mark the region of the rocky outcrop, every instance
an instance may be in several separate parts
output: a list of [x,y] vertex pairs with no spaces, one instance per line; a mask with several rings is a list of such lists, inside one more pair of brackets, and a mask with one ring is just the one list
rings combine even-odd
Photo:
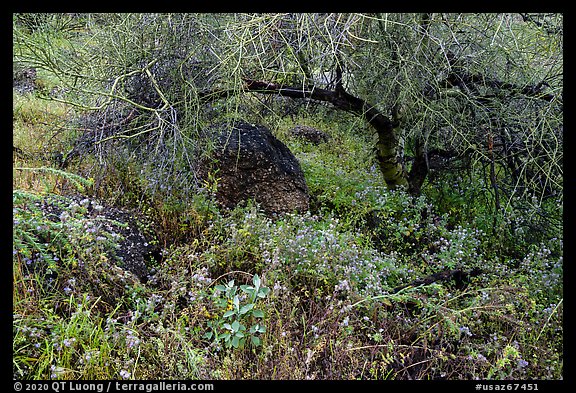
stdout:
[[252,199],[258,203],[263,211],[270,215],[306,211],[309,207],[309,198],[308,189],[299,163],[290,150],[265,127],[242,122],[237,122],[229,125],[225,124],[211,127],[217,141],[214,157],[216,163],[213,169],[218,179],[218,186],[216,198],[221,205],[227,208],[233,208],[241,202]]

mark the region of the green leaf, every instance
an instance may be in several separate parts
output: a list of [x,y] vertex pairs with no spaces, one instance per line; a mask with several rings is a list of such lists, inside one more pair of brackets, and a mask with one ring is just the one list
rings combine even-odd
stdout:
[[253,282],[256,288],[259,288],[261,283],[261,281],[258,275],[256,273],[253,278]]
[[[223,326],[224,328],[229,330],[233,330],[232,324],[231,326],[229,323],[224,323]],[[235,322],[237,322],[236,320]]]
[[237,310],[239,309],[239,298],[236,294],[236,296],[234,296],[233,301],[234,308]]
[[254,324],[256,325],[251,326],[250,331],[251,334],[258,333],[265,333],[266,329],[264,325],[258,324]]
[[246,293],[251,294],[254,290],[255,288],[253,286],[247,285],[242,285],[241,284],[240,289]]
[[256,346],[260,346],[261,342],[260,338],[256,336],[252,336],[251,339],[253,345]]
[[253,310],[252,315],[257,318],[263,318],[264,316],[264,315],[263,311],[259,310]]
[[254,304],[252,303],[245,305],[240,308],[239,313],[241,315],[245,314],[246,313],[254,308]]
[[237,337],[233,337],[232,340],[232,345],[234,348],[238,348],[239,344],[239,338]]
[[236,320],[232,323],[231,327],[234,332],[237,332],[238,331],[240,327],[240,323]]
[[383,304],[388,307],[392,307],[392,303],[389,299],[385,298],[383,298],[382,301]]
[[258,297],[262,298],[266,297],[270,290],[268,287],[261,287],[257,294]]
[[226,287],[223,285],[216,285],[214,288],[222,292],[225,292],[226,291]]
[[203,335],[203,338],[211,339],[213,335],[213,332],[211,331],[207,332]]
[[223,315],[224,318],[227,318],[234,315],[235,314],[235,310],[230,310],[226,311]]

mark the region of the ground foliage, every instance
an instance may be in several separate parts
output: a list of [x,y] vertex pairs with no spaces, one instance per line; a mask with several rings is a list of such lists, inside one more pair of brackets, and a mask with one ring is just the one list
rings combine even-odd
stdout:
[[[199,92],[240,79],[235,66],[250,70],[261,79],[295,76],[307,63],[314,73],[314,59],[326,65],[335,58],[311,56],[324,44],[336,45],[340,56],[358,33],[357,27],[383,29],[387,19],[356,15],[326,18],[321,26],[312,23],[320,18],[231,15],[224,19],[204,15],[15,15],[15,79],[25,77],[34,81],[16,83],[13,95],[14,135],[13,228],[13,376],[19,379],[561,379],[563,377],[563,223],[562,223],[561,132],[555,110],[559,103],[505,89],[508,103],[502,117],[517,126],[511,155],[522,160],[507,166],[504,152],[496,161],[479,147],[486,136],[467,124],[465,109],[458,127],[444,128],[437,121],[428,143],[445,153],[445,161],[433,164],[419,196],[387,188],[373,153],[373,141],[362,120],[314,102],[288,101],[279,97],[237,96],[199,106]],[[217,174],[200,180],[193,169],[210,152],[210,141],[202,139],[202,126],[215,119],[246,117],[271,129],[299,159],[311,196],[311,211],[301,214],[267,217],[251,202],[229,210],[219,208],[214,199],[218,186]],[[161,252],[146,262],[149,274],[143,281],[118,266],[123,226],[98,214],[106,208],[137,212]],[[223,45],[225,37],[250,37],[250,30],[267,26],[264,41],[242,41],[257,46],[277,43],[271,63],[281,67],[257,67],[248,57],[218,57],[217,52],[196,52],[195,40]],[[186,23],[181,60],[176,67],[157,57],[163,46],[173,48],[170,32]],[[561,35],[554,15],[520,14],[522,22],[539,27],[538,37]],[[426,119],[445,118],[448,110],[454,113],[463,101],[426,101]],[[296,123],[326,132],[328,138],[321,145],[308,142],[291,133]],[[323,28],[325,42],[290,35],[273,23],[304,26],[309,33]],[[412,126],[406,135],[408,164],[417,139],[409,139],[424,122],[411,108]],[[114,58],[116,79],[96,73],[98,60]],[[348,82],[355,93],[366,93],[374,83],[367,76]],[[491,94],[496,76],[483,93],[467,92],[466,105],[479,108],[479,97]],[[508,57],[497,61],[518,62],[528,51],[513,52],[506,42],[499,43]],[[143,30],[155,34],[129,40],[129,27],[137,20]],[[477,71],[472,43],[464,50],[471,76]],[[440,31],[464,16],[448,15],[434,27]],[[374,51],[368,41],[355,42],[362,47],[356,61]],[[86,28],[110,45],[96,46],[97,41],[85,41]],[[515,24],[486,14],[477,17],[511,27]],[[375,61],[372,78],[388,78]],[[399,44],[397,54],[415,44],[407,38]],[[215,67],[238,78],[218,79]],[[298,57],[296,48],[310,56],[308,63]],[[173,82],[190,72],[186,85]],[[485,122],[495,121],[492,115],[482,111]],[[92,94],[104,85],[109,94]],[[86,69],[85,55],[95,67]],[[557,86],[545,94],[558,95]],[[389,21],[395,27],[406,19]],[[21,71],[36,66],[37,73]]]

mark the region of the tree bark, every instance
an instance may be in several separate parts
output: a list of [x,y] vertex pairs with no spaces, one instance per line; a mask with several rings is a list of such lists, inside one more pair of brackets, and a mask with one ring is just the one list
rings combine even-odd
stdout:
[[422,186],[429,172],[428,156],[427,152],[423,138],[417,138],[415,144],[414,155],[415,155],[411,170],[408,177],[409,185],[409,193],[412,195],[420,195]]

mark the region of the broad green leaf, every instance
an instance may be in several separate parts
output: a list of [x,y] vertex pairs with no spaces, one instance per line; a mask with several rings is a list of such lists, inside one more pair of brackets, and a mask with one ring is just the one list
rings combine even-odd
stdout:
[[226,287],[223,285],[216,285],[214,288],[222,292],[225,292],[226,291]]
[[252,303],[245,305],[240,308],[239,313],[241,315],[246,313],[254,308],[254,304]]
[[232,340],[232,345],[234,348],[238,348],[239,342],[239,338],[237,337],[233,337]]
[[232,323],[231,327],[234,332],[237,332],[238,331],[240,327],[240,323],[236,320]]
[[257,318],[263,318],[264,316],[264,315],[263,311],[259,310],[253,310],[252,315]]
[[256,336],[252,336],[251,339],[253,345],[258,346],[262,343],[261,342],[260,338]]
[[260,287],[261,282],[260,278],[256,273],[253,278],[253,282],[255,287],[258,288]]
[[266,331],[265,326],[264,326],[260,324],[254,324],[250,329],[250,333],[263,333]]
[[230,310],[226,311],[223,315],[224,318],[227,318],[234,315],[235,314],[235,310]]
[[231,327],[233,326],[228,323],[224,323],[223,326],[226,329],[230,330],[234,329]]
[[257,294],[258,297],[262,298],[266,297],[266,296],[270,291],[271,290],[267,287],[261,287]]
[[213,332],[211,331],[207,332],[203,335],[204,338],[211,339],[213,335]]

